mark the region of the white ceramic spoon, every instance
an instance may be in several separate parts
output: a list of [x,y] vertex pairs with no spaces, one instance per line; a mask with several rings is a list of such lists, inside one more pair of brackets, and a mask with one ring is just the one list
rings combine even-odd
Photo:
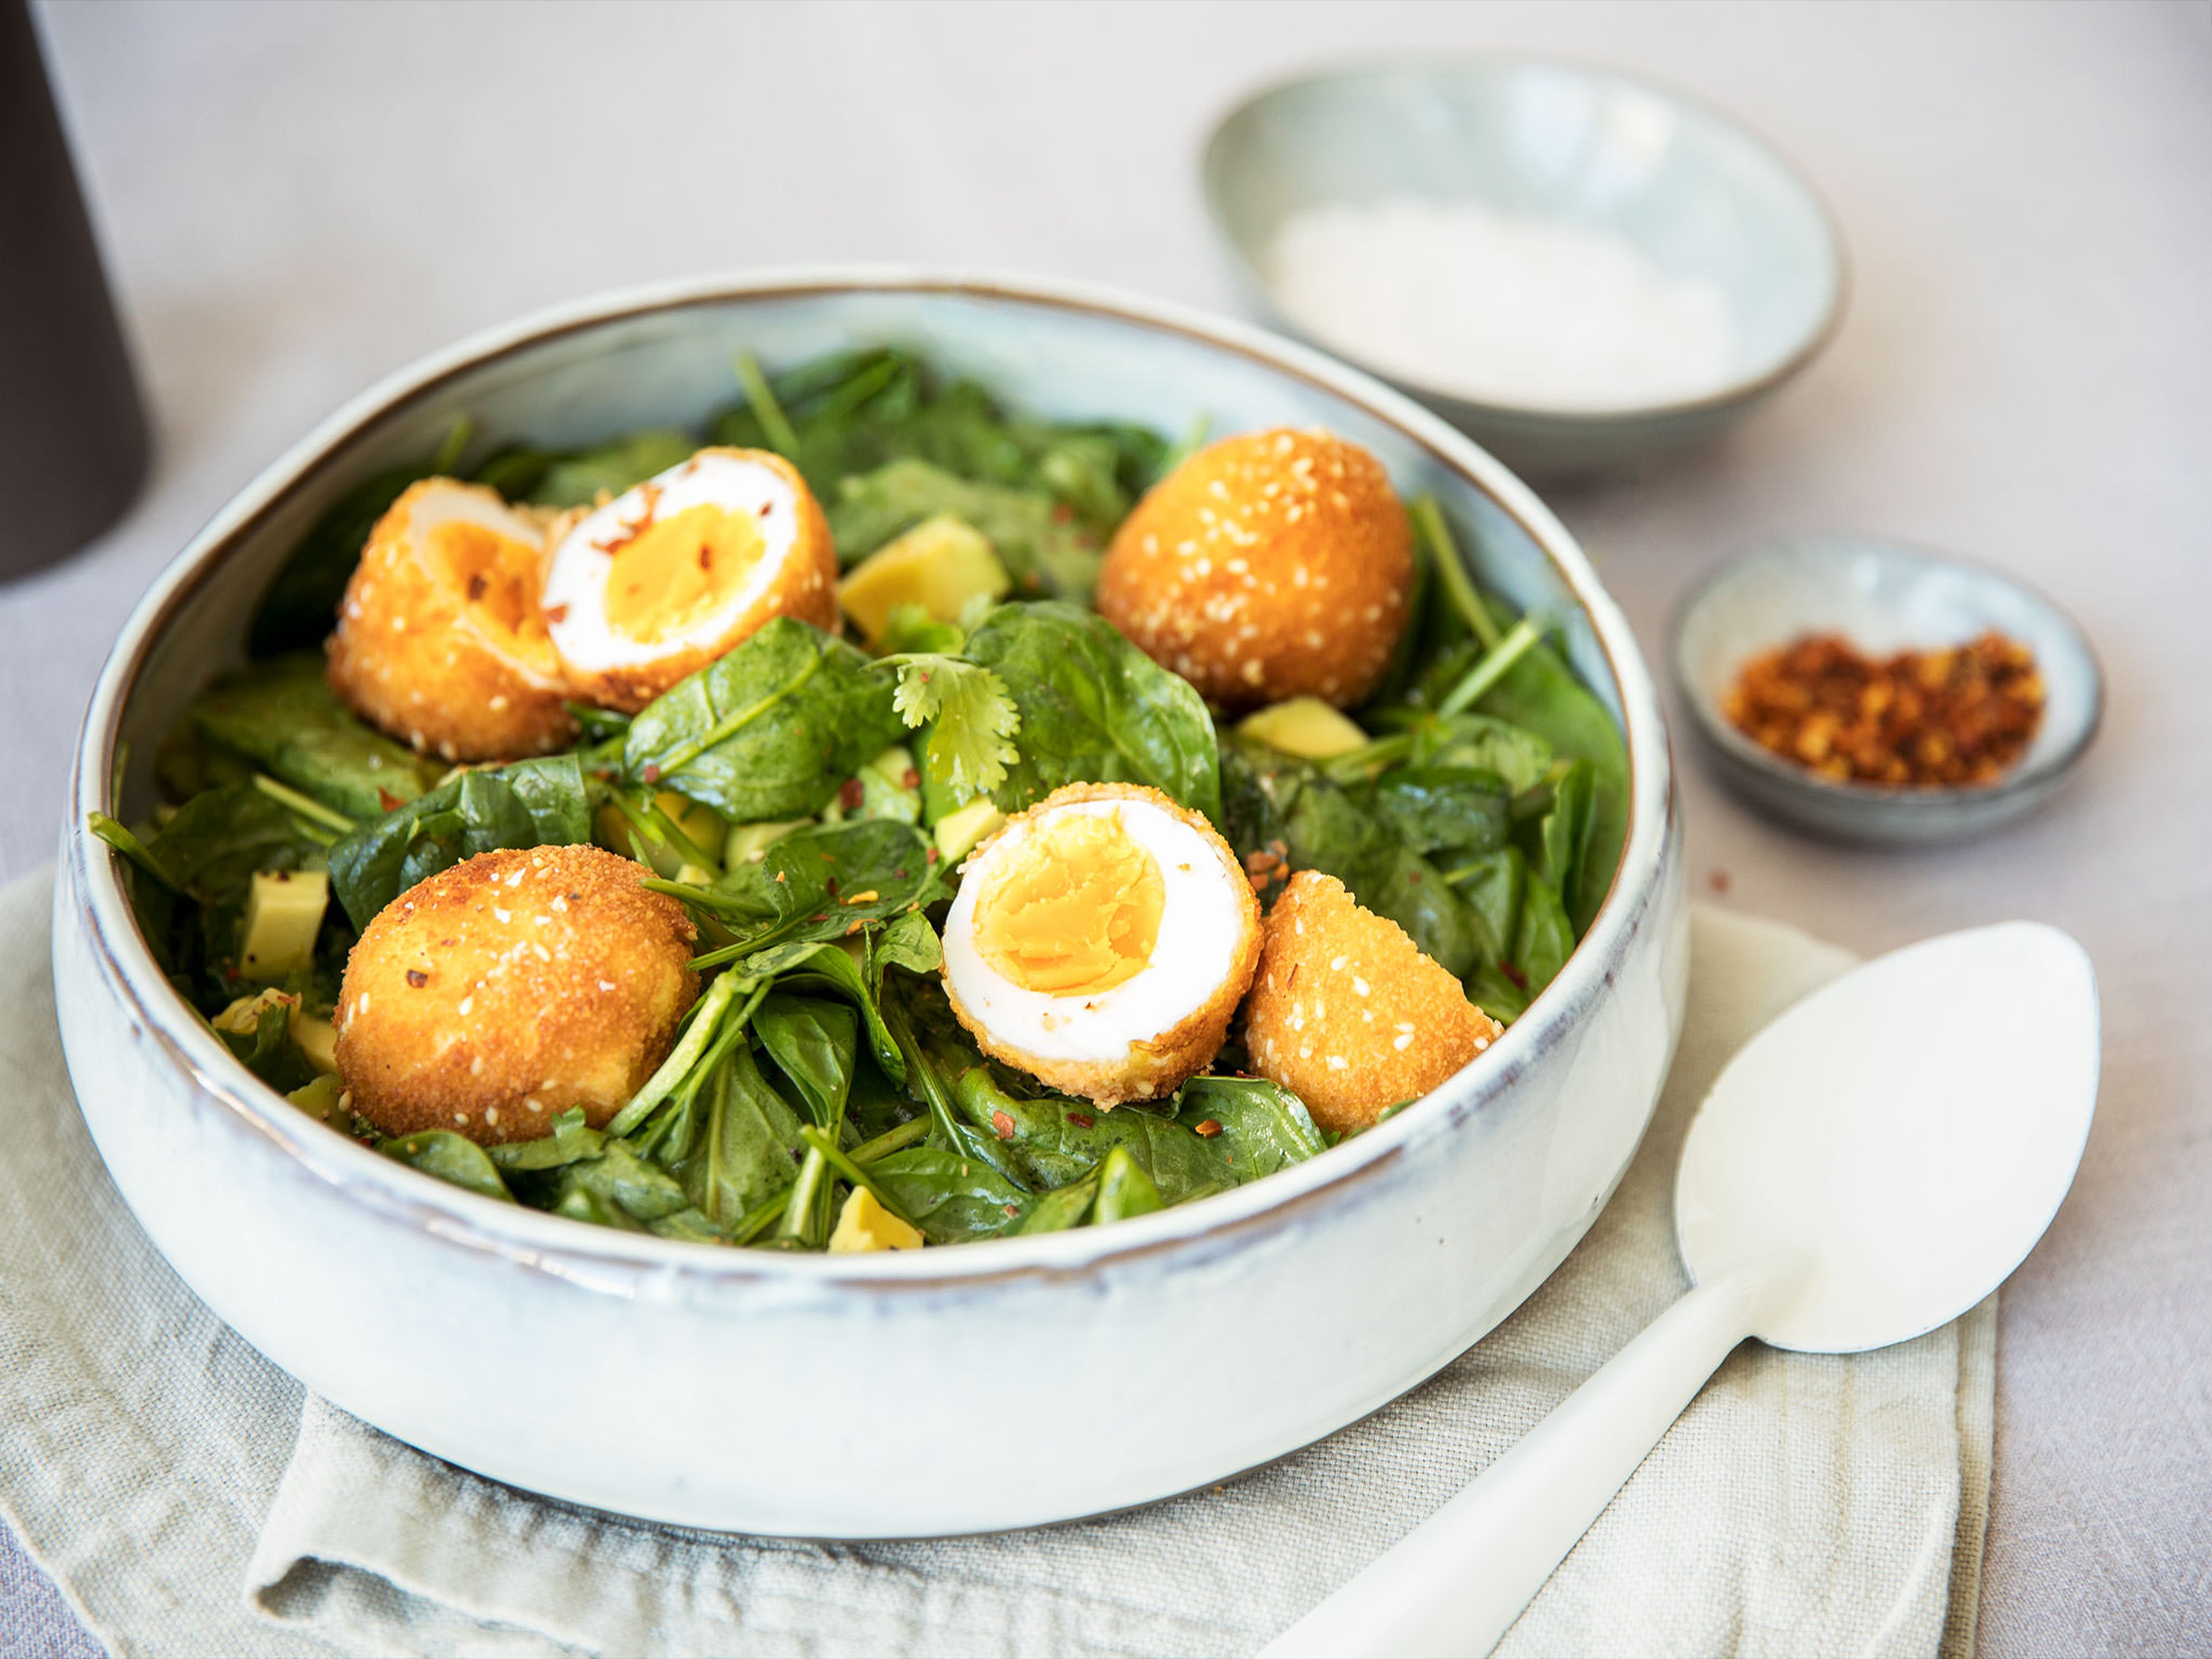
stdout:
[[1976,1305],[2009,1275],[2044,1233],[2073,1179],[2094,1111],[2100,1064],[2100,1018],[2092,964],[2071,937],[2039,923],[2014,922],[1936,938],[1863,965],[1791,1007],[1740,1051],[1715,1083],[1688,1132],[1675,1190],[1676,1238],[1694,1287],[1456,1497],[1266,1649],[1266,1656],[1480,1656],[1490,1650],[1729,1353],[1748,1335],[1789,1350],[1850,1353],[1900,1342],[1936,1328]]

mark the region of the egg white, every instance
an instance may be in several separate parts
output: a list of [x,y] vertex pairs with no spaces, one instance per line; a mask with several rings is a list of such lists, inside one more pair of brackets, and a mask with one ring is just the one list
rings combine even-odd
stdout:
[[[641,669],[693,650],[711,650],[724,641],[736,619],[755,605],[776,578],[800,533],[798,502],[792,484],[777,471],[748,458],[709,451],[701,453],[621,495],[574,524],[553,548],[549,562],[543,599],[551,637],[560,657],[573,668],[589,672]],[[756,520],[763,545],[761,557],[723,604],[684,629],[645,642],[614,629],[606,617],[606,586],[617,562],[609,548],[618,548],[653,524],[702,504],[748,513]]]
[[[1160,1038],[1207,1004],[1233,972],[1246,921],[1242,877],[1199,832],[1157,805],[1139,799],[1109,799],[1071,803],[1011,826],[963,866],[963,884],[946,916],[943,936],[945,972],[950,987],[970,1018],[984,1027],[995,1042],[1046,1061],[1119,1061],[1134,1044]],[[1148,964],[1115,987],[1089,995],[1054,995],[1017,986],[992,967],[975,943],[975,911],[993,865],[1062,812],[1120,816],[1123,830],[1155,860],[1163,879],[1164,902],[1158,934]]]

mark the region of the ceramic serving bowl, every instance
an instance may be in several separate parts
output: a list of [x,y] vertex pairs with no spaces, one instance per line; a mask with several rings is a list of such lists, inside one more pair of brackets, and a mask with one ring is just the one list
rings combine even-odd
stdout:
[[[451,1462],[569,1501],[674,1522],[769,1534],[854,1537],[950,1534],[1047,1522],[1147,1502],[1262,1464],[1366,1414],[1449,1361],[1523,1300],[1583,1236],[1622,1173],[1646,1123],[1680,1028],[1687,951],[1674,792],[1660,703],[1620,614],[1559,522],[1505,469],[1434,417],[1357,373],[1254,330],[1060,283],[847,269],[635,289],[488,332],[400,373],[343,410],[249,486],[189,545],[133,615],[98,682],[76,764],[56,903],[55,969],[64,1043],[83,1112],[114,1179],[156,1245],[207,1303],[271,1359],[347,1410]],[[1433,1097],[1344,1146],[1251,1186],[1114,1226],[896,1255],[826,1256],[708,1248],[592,1227],[471,1194],[401,1166],[313,1121],[255,1081],[167,986],[135,927],[115,861],[82,827],[88,811],[145,812],[155,741],[208,675],[237,661],[256,599],[301,532],[355,479],[428,450],[465,413],[485,444],[529,437],[570,446],[641,424],[695,423],[732,396],[730,362],[741,348],[774,366],[837,347],[901,341],[1045,414],[1129,418],[1179,432],[1203,410],[1218,430],[1322,422],[1380,455],[1403,490],[1437,492],[1468,536],[1484,577],[1520,605],[1564,617],[1571,659],[1623,726],[1633,774],[1630,836],[1609,898],[1565,970],[1488,1054]]]
[[1704,396],[1643,406],[1571,412],[1479,401],[1438,386],[1384,374],[1521,470],[1542,477],[1607,471],[1705,441],[1741,416],[1809,363],[1839,326],[1848,284],[1842,240],[1832,216],[1804,176],[1752,133],[1705,104],[1613,72],[1543,59],[1482,56],[1370,64],[1292,81],[1256,95],[1223,120],[1205,150],[1202,182],[1212,221],[1247,295],[1269,319],[1333,350],[1328,338],[1286,316],[1274,297],[1270,248],[1283,221],[1308,206],[1404,198],[1475,201],[1496,212],[1621,233],[1670,275],[1708,279],[1722,294],[1740,345],[1728,380]]
[[[2091,744],[2102,718],[2102,677],[2094,652],[2080,628],[2048,598],[2000,571],[1918,548],[1864,537],[1833,536],[1784,541],[1746,555],[1708,578],[1683,602],[1674,625],[1674,674],[1705,749],[1722,779],[1747,801],[1797,827],[1832,839],[1876,843],[1920,844],[1964,838],[1994,828],[2039,807],[2062,787]],[[1832,781],[1782,760],[1732,726],[1722,713],[1724,697],[1746,660],[1809,632],[1840,632],[1864,652],[1885,653],[1961,644],[1990,629],[2019,640],[2033,652],[2046,691],[2043,720],[2027,752],[1998,783],[1978,789],[1903,789]]]

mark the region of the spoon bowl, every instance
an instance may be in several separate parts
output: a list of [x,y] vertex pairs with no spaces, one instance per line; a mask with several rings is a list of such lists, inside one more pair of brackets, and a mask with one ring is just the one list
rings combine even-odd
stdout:
[[1864,964],[1804,999],[1760,1031],[1723,1070],[1691,1124],[1676,1184],[1677,1240],[1694,1286],[1465,1489],[1264,1650],[1270,1656],[1487,1654],[1731,1351],[1753,1334],[1782,1348],[1847,1353],[1907,1340],[1960,1316],[1996,1289],[2040,1238],[2072,1182],[2094,1112],[2100,1056],[2094,972],[2081,945],[2054,927],[2014,921],[1932,939]]
[[1779,1348],[1853,1352],[1910,1340],[1964,1314],[2010,1274],[2044,1233],[2069,1186],[2090,1125],[2099,1066],[2099,1014],[2093,968],[2081,946],[2063,932],[2038,923],[2012,922],[1929,939],[1865,964],[1786,1011],[1735,1056],[1715,1083],[1688,1131],[1678,1175],[1674,1205],[1678,1246],[1692,1278],[1702,1285],[1765,1263],[1798,1260],[1805,1271],[1792,1291],[1771,1301],[1750,1334]]

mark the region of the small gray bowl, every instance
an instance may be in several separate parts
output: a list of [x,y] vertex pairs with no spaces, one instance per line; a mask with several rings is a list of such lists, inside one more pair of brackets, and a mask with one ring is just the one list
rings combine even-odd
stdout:
[[[1829,838],[1872,843],[1924,844],[1978,835],[2035,809],[2056,793],[2086,751],[2101,723],[2102,673],[2087,635],[2051,600],[2002,572],[1923,550],[1863,537],[1837,536],[1784,541],[1748,554],[1710,577],[1687,598],[1675,617],[1671,656],[1676,681],[1705,750],[1723,781],[1749,803],[1793,825]],[[1840,632],[1863,650],[1884,653],[1960,644],[1989,629],[2018,640],[2033,650],[2047,692],[2043,720],[2027,753],[1999,783],[1973,789],[1912,789],[1837,782],[1783,761],[1734,728],[1722,713],[1723,696],[1746,659],[1808,632]]]
[[[1261,93],[1231,112],[1213,132],[1203,160],[1208,210],[1248,298],[1273,323],[1400,385],[1522,472],[1555,477],[1607,471],[1710,438],[1804,368],[1838,328],[1848,285],[1842,240],[1832,218],[1807,179],[1756,137],[1706,105],[1611,72],[1537,58],[1476,57],[1372,65],[1293,81]],[[1274,297],[1268,252],[1285,218],[1308,206],[1404,198],[1476,201],[1495,211],[1625,234],[1671,275],[1705,278],[1721,290],[1740,343],[1735,373],[1710,393],[1680,401],[1592,410],[1518,407],[1475,400],[1387,373],[1287,316]]]

